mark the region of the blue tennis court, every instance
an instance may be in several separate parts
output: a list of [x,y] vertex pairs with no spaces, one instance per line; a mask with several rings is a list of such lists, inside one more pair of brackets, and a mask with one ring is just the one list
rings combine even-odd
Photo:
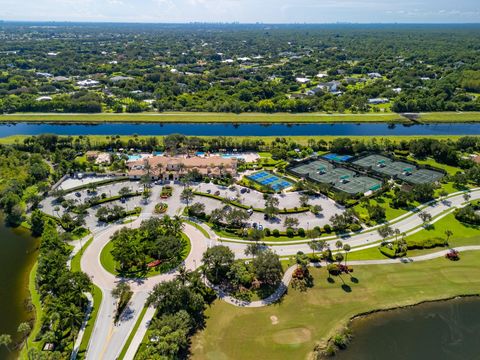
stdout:
[[341,162],[345,162],[352,158],[352,156],[348,155],[341,155],[333,153],[331,153],[324,155],[323,158],[333,161],[341,163]]
[[269,187],[276,191],[280,191],[292,185],[292,183],[269,172],[265,171],[260,171],[255,173],[248,176],[247,177],[263,186]]

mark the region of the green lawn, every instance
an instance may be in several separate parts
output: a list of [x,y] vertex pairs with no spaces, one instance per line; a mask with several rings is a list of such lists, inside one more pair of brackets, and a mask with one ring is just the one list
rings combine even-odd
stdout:
[[449,175],[454,175],[458,172],[464,171],[463,170],[457,167],[439,163],[434,160],[435,159],[429,158],[422,160],[417,159],[410,156],[407,158],[419,164],[420,165],[427,165],[441,169],[445,170]]
[[192,226],[199,230],[203,235],[204,236],[208,239],[210,239],[210,235],[209,234],[203,227],[196,223],[189,220],[184,220],[185,223],[187,223]]
[[87,242],[83,244],[82,248],[78,251],[72,259],[71,262],[71,270],[75,272],[77,272],[81,271],[81,267],[80,264],[81,258],[83,255],[88,246],[90,245],[93,240],[93,237],[91,237]]
[[[111,254],[113,248],[113,244],[110,240],[102,250],[100,256],[100,261],[105,270],[112,274],[116,276],[121,274],[117,271],[118,263],[116,263]],[[150,277],[158,275],[166,272],[167,271],[171,270],[171,266],[166,267],[161,265],[157,267],[149,269],[147,273],[138,273],[124,274],[121,276],[134,277]],[[185,241],[186,246],[182,255],[182,260],[186,259],[191,250],[191,243],[189,238],[182,232],[182,236]]]
[[[372,206],[377,205],[384,206],[386,218],[389,221],[398,217],[408,212],[408,209],[396,208],[392,207],[391,203],[395,196],[393,190],[391,190],[378,196],[374,197],[370,199],[370,203]],[[362,221],[365,221],[365,219],[368,219],[368,213],[365,206],[362,203],[355,205],[353,209],[358,213]],[[418,201],[412,204],[412,207],[419,205]]]
[[[376,113],[354,114],[347,113],[343,114],[337,113],[330,114],[324,113],[300,113],[296,114],[286,113],[267,114],[261,113],[245,113],[241,114],[223,113],[168,112],[162,113],[155,113],[120,114],[111,113],[93,114],[47,114],[23,113],[0,115],[0,121],[10,122],[13,121],[24,121],[33,122],[37,121],[84,122],[173,122],[177,123],[182,122],[186,123],[193,122],[230,122],[234,123],[257,122],[371,122],[405,122],[409,120],[399,114],[387,112],[383,113]],[[433,113],[420,113],[419,121],[426,122],[447,122],[480,121],[480,112],[433,112]]]
[[353,275],[357,279],[355,283],[347,276],[343,276],[343,280],[337,277],[334,283],[328,283],[325,269],[313,269],[314,287],[304,293],[290,289],[280,304],[262,308],[241,308],[232,306],[221,301],[217,301],[207,311],[206,329],[194,337],[192,344],[192,359],[200,360],[215,359],[305,359],[317,342],[329,338],[354,315],[377,309],[383,309],[414,304],[422,301],[447,298],[462,294],[480,294],[480,268],[478,264],[478,252],[461,253],[461,261],[451,262],[443,258],[421,263],[355,267]]
[[[459,222],[453,214],[449,214],[440,220],[434,223],[430,229],[424,229],[412,235],[406,237],[406,240],[419,240],[438,237],[441,238],[446,238],[445,231],[449,228],[453,233],[449,240],[449,245],[452,247],[471,245],[480,245],[480,227],[477,227]],[[379,252],[378,245],[374,247],[357,251],[353,251],[348,254],[348,260],[363,260],[386,259],[388,258]],[[409,250],[407,256],[413,256],[424,255],[430,253],[439,251],[439,248],[431,248],[433,249],[413,250]]]
[[461,122],[480,121],[480,112],[440,112],[436,113],[434,112],[432,113],[421,113],[419,121],[424,122]]
[[[457,220],[453,214],[449,214],[437,222],[432,225],[431,229],[421,231],[407,237],[406,240],[418,240],[428,238],[439,237],[446,238],[445,232],[447,229],[453,232],[453,235],[450,237],[449,242],[450,246],[455,247],[455,246],[476,245],[480,244],[480,227],[462,223]],[[410,250],[407,255],[414,255]]]
[[147,113],[125,114],[104,113],[100,114],[47,114],[21,113],[4,115],[0,116],[0,121],[17,122],[23,121],[27,122],[50,122],[54,121],[65,122],[152,122],[179,123],[208,123],[215,122],[238,123],[270,123],[274,122],[281,123],[300,123],[323,122],[410,122],[405,117],[395,113],[380,113],[350,114],[304,113],[295,114],[287,113],[277,113],[273,114],[255,113],[245,113],[241,114],[225,113],[165,112],[167,113]]
[[93,331],[94,326],[100,306],[103,297],[101,289],[95,285],[93,285],[92,288],[93,304],[93,308],[86,326],[83,338],[78,352],[77,359],[84,359],[87,348]]
[[[36,284],[35,278],[38,265],[38,262],[35,262],[30,272],[28,285],[31,299],[31,302],[34,307],[35,313],[35,318],[34,325],[27,340],[29,348],[33,347],[40,350],[43,345],[43,342],[38,342],[34,341],[35,338],[40,331],[41,323],[40,319],[41,319],[43,315],[43,311],[40,300],[40,296],[36,289],[35,282]],[[23,360],[28,358],[27,353],[25,345],[20,352],[19,358]]]

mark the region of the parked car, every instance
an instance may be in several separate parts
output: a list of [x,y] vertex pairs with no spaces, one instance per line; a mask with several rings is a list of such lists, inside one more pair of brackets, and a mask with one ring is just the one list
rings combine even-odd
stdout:
[[256,229],[257,229],[258,224],[256,222],[252,224],[252,227]]
[[81,193],[80,192],[76,192],[75,195],[77,197],[81,197]]
[[217,190],[214,194],[215,196],[219,196],[220,195],[220,191]]
[[245,188],[243,188],[239,191],[243,194],[247,192],[247,189]]
[[211,189],[208,189],[206,192],[206,193],[211,194]]
[[258,226],[258,230],[263,230],[263,225],[259,224]]

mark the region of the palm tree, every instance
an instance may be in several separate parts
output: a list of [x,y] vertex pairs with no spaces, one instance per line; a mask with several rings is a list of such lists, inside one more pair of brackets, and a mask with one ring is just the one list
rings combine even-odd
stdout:
[[82,312],[81,308],[71,303],[62,313],[63,323],[70,326],[70,332],[73,337],[73,343],[75,343],[75,337],[78,332],[78,328],[82,325],[84,317],[84,313]]
[[0,346],[4,346],[8,351],[8,352],[12,352],[11,351],[9,347],[12,342],[12,339],[10,335],[8,334],[1,334],[0,337]]
[[23,339],[22,341],[25,342],[26,348],[28,353],[28,342],[27,340],[29,332],[30,334],[31,328],[28,322],[23,322],[21,323],[20,323],[17,329],[17,332],[20,333]]
[[342,249],[343,245],[343,242],[339,240],[337,241],[336,241],[335,245],[337,249],[338,250]]
[[308,243],[308,244],[310,248],[313,252],[313,257],[315,257],[315,252],[318,248],[318,241],[316,240],[312,240],[312,241]]
[[347,257],[348,253],[351,249],[351,246],[349,244],[345,244],[343,245],[343,249],[345,252],[345,266],[347,266]]
[[255,258],[255,257],[261,250],[261,245],[257,242],[249,244],[248,244],[245,250],[244,251],[245,255],[247,256],[251,255],[254,260]]
[[182,285],[185,285],[190,278],[192,273],[193,272],[189,270],[184,266],[186,265],[183,265],[178,268],[178,273],[175,279],[180,281]]
[[448,244],[449,239],[453,234],[454,233],[450,230],[448,229],[446,231],[445,229],[446,240]]
[[159,162],[156,166],[156,170],[158,171],[158,178],[161,179],[161,175],[163,167],[164,166],[160,163]]

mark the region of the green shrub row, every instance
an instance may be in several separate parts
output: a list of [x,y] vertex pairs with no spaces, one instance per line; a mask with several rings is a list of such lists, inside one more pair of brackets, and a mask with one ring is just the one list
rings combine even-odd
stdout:
[[112,183],[125,181],[130,179],[127,177],[116,177],[118,178],[107,179],[92,183],[81,185],[70,189],[64,190],[63,190],[65,194],[66,194],[70,193],[89,188],[93,184],[96,186],[100,186]]

